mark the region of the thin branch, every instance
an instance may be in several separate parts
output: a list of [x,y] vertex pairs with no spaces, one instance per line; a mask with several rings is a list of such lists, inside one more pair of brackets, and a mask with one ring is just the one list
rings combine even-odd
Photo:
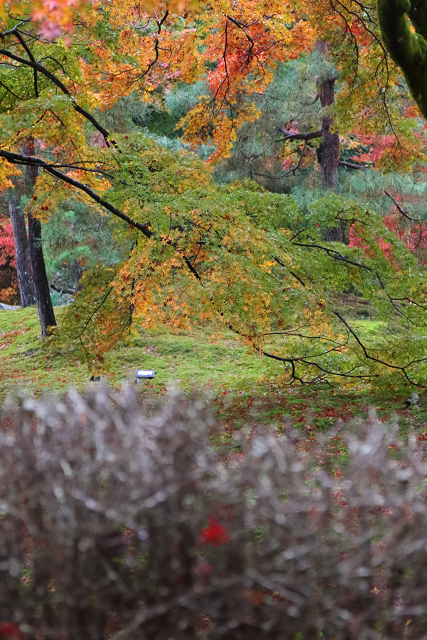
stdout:
[[[94,169],[83,166],[76,163],[63,164],[55,163],[48,165],[52,168],[58,169],[62,168],[66,168],[70,169],[74,171],[82,171],[89,172],[104,176],[112,180],[116,179],[114,176],[99,168]],[[97,161],[80,161],[87,163],[97,164]]]
[[47,55],[42,58],[39,59],[38,62],[40,64],[46,60],[50,59],[55,62],[62,71],[66,77],[67,73],[66,70],[62,63],[56,59],[56,58],[51,55]]
[[[24,39],[21,33],[17,30],[16,29],[15,34],[17,38],[26,52],[31,61],[35,62],[35,60],[31,51]],[[34,90],[36,99],[37,98],[39,97],[38,89],[38,85],[37,70],[33,68],[34,86]]]
[[158,30],[158,34],[162,33],[161,32],[162,25],[163,25],[169,14],[169,10],[166,10],[166,11],[163,17],[160,21],[157,19]]
[[297,238],[300,234],[310,229],[312,225],[307,226],[309,227],[305,227],[297,232],[297,233],[292,236],[290,240],[291,242]]
[[28,18],[21,21],[11,29],[7,31],[0,33],[0,37],[4,40],[6,36],[15,34],[17,29],[22,25],[26,23],[31,22],[31,18]]
[[[290,273],[302,286],[306,287],[306,285],[302,279],[296,274],[292,271],[290,271]],[[286,265],[282,262],[276,257],[274,257],[275,262],[277,262],[281,267],[286,268]]]
[[92,115],[78,104],[67,88],[54,74],[49,71],[42,65],[32,60],[28,60],[17,55],[6,49],[0,49],[0,54],[23,65],[28,66],[44,75],[49,79],[66,95],[70,98],[72,105],[76,112],[80,113],[82,115],[102,134],[107,144],[110,134]]
[[370,167],[368,167],[364,165],[360,165],[358,164],[345,161],[339,161],[338,164],[347,168],[357,170],[366,170]]
[[308,141],[317,138],[322,137],[322,131],[320,130],[312,132],[302,133],[293,133],[288,130],[281,124],[278,128],[280,132],[284,134],[284,138],[278,140],[275,142],[285,142],[289,140],[301,140]]
[[21,101],[24,99],[22,98],[16,94],[6,85],[1,81],[0,82],[0,86],[4,87],[8,93],[9,93],[14,96],[17,100]]
[[104,295],[99,303],[96,307],[92,312],[89,318],[85,323],[83,328],[79,334],[74,337],[74,339],[80,339],[81,343],[82,341],[82,337],[88,326],[93,318],[99,310],[102,307],[113,290],[114,286],[111,286]]
[[253,54],[253,50],[255,45],[254,41],[247,30],[246,26],[240,23],[231,16],[227,14],[227,19],[229,20],[233,23],[244,32],[246,37],[249,41],[250,45],[247,56],[247,66],[249,66]]
[[397,313],[403,317],[409,324],[410,321],[408,317],[407,317],[396,303],[397,299],[393,299],[389,294],[386,289],[385,285],[382,280],[381,276],[377,273],[376,275],[379,283],[382,289],[389,300],[391,304]]
[[354,331],[343,317],[337,311],[333,311],[334,315],[342,322],[347,329],[353,336],[361,348],[365,357],[370,360],[376,362],[385,366],[389,368],[401,371],[410,384],[423,388],[427,388],[423,385],[419,385],[409,378],[406,371],[411,365],[422,362],[426,362],[427,358],[423,358],[414,360],[403,366],[394,365],[386,362],[369,354],[368,350]]
[[[0,156],[13,164],[38,166],[44,169],[49,174],[87,194],[91,199],[131,226],[139,230],[148,239],[156,237],[156,234],[145,224],[140,223],[132,219],[116,207],[101,197],[89,187],[83,183],[59,171],[42,159],[35,156],[28,156],[0,150]],[[182,250],[172,240],[167,240],[166,244],[173,247],[182,258],[187,267],[200,283],[202,278]]]
[[4,158],[13,164],[17,164],[33,166],[38,166],[42,168],[48,173],[54,176],[60,180],[86,193],[93,200],[124,221],[128,224],[136,228],[144,234],[148,239],[156,235],[147,226],[133,220],[128,216],[102,198],[88,186],[59,171],[39,157],[35,156],[27,156],[6,151],[0,149],[0,157]]
[[[377,72],[380,67],[385,66],[386,74],[386,84],[382,93],[381,91],[383,106],[391,129],[399,147],[401,147],[401,144],[394,127],[391,117],[387,102],[387,94],[390,84],[390,71],[388,63],[388,53],[383,43],[373,30],[366,25],[365,21],[361,15],[351,10],[347,7],[339,0],[333,0],[351,15],[357,18],[361,23],[363,27],[371,36],[381,49],[383,54],[377,66],[374,74],[375,80],[379,89],[382,89],[378,80]],[[332,0],[330,0],[330,6],[343,18],[346,24],[348,23],[342,14],[334,5]],[[370,22],[376,25],[371,19]],[[360,3],[356,2],[360,7]],[[369,15],[366,10],[364,11]]]
[[271,180],[281,180],[292,174],[295,176],[296,172],[301,168],[302,161],[307,147],[307,140],[305,140],[303,148],[301,151],[298,163],[293,167],[287,171],[277,176],[273,176],[271,175],[253,171],[252,174],[258,176],[265,177]]
[[316,367],[321,371],[330,375],[341,377],[355,378],[362,379],[369,379],[379,377],[378,374],[364,375],[353,375],[348,372],[347,373],[341,372],[336,372],[330,371],[315,362],[311,362],[305,359],[301,359],[285,358],[263,351],[262,353],[267,357],[280,361],[290,363],[300,363]]
[[154,58],[149,64],[146,70],[140,74],[138,75],[137,80],[139,80],[147,75],[155,64],[156,64],[159,58],[159,43],[158,38],[156,38],[154,48],[155,52],[155,56]]
[[384,190],[385,195],[387,195],[393,202],[400,213],[406,218],[411,221],[419,221],[409,216],[409,215],[401,206],[397,200],[393,197],[391,193],[386,190]]
[[300,277],[292,271],[290,271],[290,274],[299,282],[300,282],[303,287],[306,287],[306,285]]
[[391,301],[404,302],[407,304],[411,304],[425,311],[427,311],[427,306],[419,303],[407,297],[403,298],[394,298],[389,297]]
[[328,247],[324,247],[320,245],[315,244],[301,243],[293,242],[294,245],[309,248],[316,248],[320,249],[324,251],[333,258],[338,261],[340,261],[357,267],[362,268],[368,271],[372,271],[372,268],[368,266],[354,261],[347,258],[337,251]]

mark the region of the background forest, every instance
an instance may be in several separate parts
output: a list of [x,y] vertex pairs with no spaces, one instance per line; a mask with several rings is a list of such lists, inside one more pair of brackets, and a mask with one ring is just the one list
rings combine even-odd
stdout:
[[[425,130],[422,93],[411,74],[411,67],[423,68],[423,47],[415,64],[407,64],[406,44],[386,10],[362,3],[240,3],[214,7],[207,3],[147,7],[57,4],[51,16],[44,5],[4,4],[0,77],[2,96],[1,297],[5,304],[37,305],[45,351],[64,351],[97,373],[108,369],[109,353],[125,341],[161,327],[177,332],[204,327],[212,340],[230,332],[252,352],[270,360],[287,383],[301,382],[423,386],[426,382],[424,251]],[[422,3],[413,3],[411,10],[401,8],[403,32],[410,45],[423,43]],[[67,306],[55,313],[53,304]]]
[[[402,59],[403,44],[393,48],[395,25],[373,5],[353,2],[300,2],[291,3],[181,4],[148,7],[56,4],[52,16],[44,5],[4,3],[1,75],[1,293],[3,304],[37,305],[45,349],[65,352],[97,373],[108,369],[111,350],[138,333],[162,327],[176,332],[205,327],[209,341],[230,333],[253,352],[274,361],[275,372],[289,382],[328,382],[424,386],[427,376],[424,267],[426,239],[424,203],[426,140],[422,97],[408,69],[424,63]],[[402,8],[402,24],[410,45],[423,41],[422,3],[415,2],[408,16]],[[51,303],[68,307],[55,312]]]
[[[49,337],[49,349],[64,349],[97,373],[109,367],[107,354],[130,336],[161,326],[178,332],[205,325],[211,338],[230,332],[252,351],[276,362],[276,370],[292,381],[426,384],[424,255],[426,244],[424,201],[426,140],[422,97],[400,55],[405,45],[395,47],[386,12],[366,3],[286,3],[167,5],[148,8],[56,4],[53,16],[43,5],[4,3],[1,75],[1,174],[3,182],[1,236],[2,302],[38,306],[42,338]],[[418,43],[423,39],[422,4],[415,2],[408,15],[401,9],[406,38]],[[53,304],[72,303],[55,315]],[[368,342],[370,329],[375,328],[375,345]],[[361,317],[374,324],[357,325]]]

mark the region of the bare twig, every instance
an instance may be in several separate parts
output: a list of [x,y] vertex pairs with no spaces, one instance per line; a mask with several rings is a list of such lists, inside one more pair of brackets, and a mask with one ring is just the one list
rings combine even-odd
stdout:
[[346,161],[339,161],[338,164],[347,168],[357,170],[367,170],[369,167]]
[[400,213],[407,219],[411,221],[419,221],[409,215],[402,207],[399,203],[392,195],[389,191],[385,190],[384,191],[385,195],[387,195],[393,202]]

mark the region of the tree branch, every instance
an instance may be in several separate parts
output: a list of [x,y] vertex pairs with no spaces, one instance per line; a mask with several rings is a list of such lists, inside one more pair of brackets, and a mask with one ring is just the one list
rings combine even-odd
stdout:
[[367,170],[368,168],[367,166],[349,162],[345,161],[338,161],[338,164],[347,168],[357,170]]
[[0,150],[0,157],[4,158],[13,164],[29,165],[42,167],[48,173],[62,181],[86,193],[90,198],[127,223],[142,232],[148,239],[156,235],[145,225],[135,221],[105,200],[89,187],[83,183],[72,178],[56,169],[37,156],[28,156],[11,152]]
[[162,27],[162,26],[166,20],[169,15],[169,10],[167,9],[164,15],[161,20],[158,19],[156,14],[158,29],[158,34],[160,35]]
[[270,358],[280,361],[293,364],[298,363],[316,367],[321,371],[330,375],[341,377],[355,378],[362,379],[369,379],[379,377],[378,374],[364,375],[353,375],[348,372],[347,373],[330,371],[326,369],[316,362],[312,362],[303,358],[285,358],[263,351],[263,355]]
[[[91,199],[131,226],[139,230],[148,239],[156,237],[156,234],[146,225],[133,220],[119,209],[101,197],[89,187],[83,183],[59,171],[39,157],[13,153],[8,151],[0,150],[0,158],[2,157],[12,164],[39,166],[45,171],[63,182],[80,190],[87,194]],[[202,278],[182,250],[172,240],[167,240],[165,243],[174,248],[182,258],[187,267],[200,283]]]
[[403,366],[394,365],[386,362],[369,354],[368,350],[354,331],[343,317],[337,311],[333,311],[334,315],[342,322],[347,329],[353,336],[361,348],[366,359],[376,362],[385,366],[389,368],[401,371],[410,384],[418,387],[427,388],[423,385],[419,385],[409,378],[406,369],[412,365],[417,363],[426,361],[427,358],[423,358],[414,360]]
[[387,195],[393,202],[398,210],[403,216],[409,220],[413,221],[417,221],[417,220],[411,217],[401,206],[398,202],[391,194],[391,193],[386,190],[384,190],[385,195]]
[[49,71],[42,65],[32,60],[28,60],[5,49],[0,49],[0,54],[23,65],[28,66],[42,74],[49,79],[66,95],[70,98],[72,105],[76,112],[77,112],[84,116],[103,136],[107,144],[110,134],[90,113],[83,108],[79,106],[67,88],[54,74]]
[[320,130],[312,132],[304,133],[293,133],[286,129],[284,125],[280,125],[277,129],[284,134],[284,138],[278,140],[275,142],[285,142],[289,140],[301,140],[308,141],[317,138],[322,137],[322,131]]
[[368,271],[372,271],[372,268],[368,266],[354,261],[347,258],[337,251],[328,247],[324,247],[320,245],[309,243],[311,244],[293,242],[294,245],[309,248],[317,248],[322,250],[335,259],[335,260],[344,262],[364,269]]
[[[32,53],[24,39],[21,33],[20,33],[16,27],[14,33],[24,49],[32,62],[35,62],[35,60]],[[38,89],[38,85],[37,70],[33,68],[35,98],[39,98]]]

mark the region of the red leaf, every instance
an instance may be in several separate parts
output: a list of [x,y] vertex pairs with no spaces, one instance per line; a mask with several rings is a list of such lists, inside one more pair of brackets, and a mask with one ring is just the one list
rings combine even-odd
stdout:
[[21,633],[19,627],[15,624],[11,622],[0,622],[0,637],[4,638],[7,640],[21,640]]
[[209,526],[201,530],[201,540],[202,544],[210,544],[214,546],[219,546],[228,541],[229,537],[226,527],[220,525],[216,519],[212,517],[209,517]]

